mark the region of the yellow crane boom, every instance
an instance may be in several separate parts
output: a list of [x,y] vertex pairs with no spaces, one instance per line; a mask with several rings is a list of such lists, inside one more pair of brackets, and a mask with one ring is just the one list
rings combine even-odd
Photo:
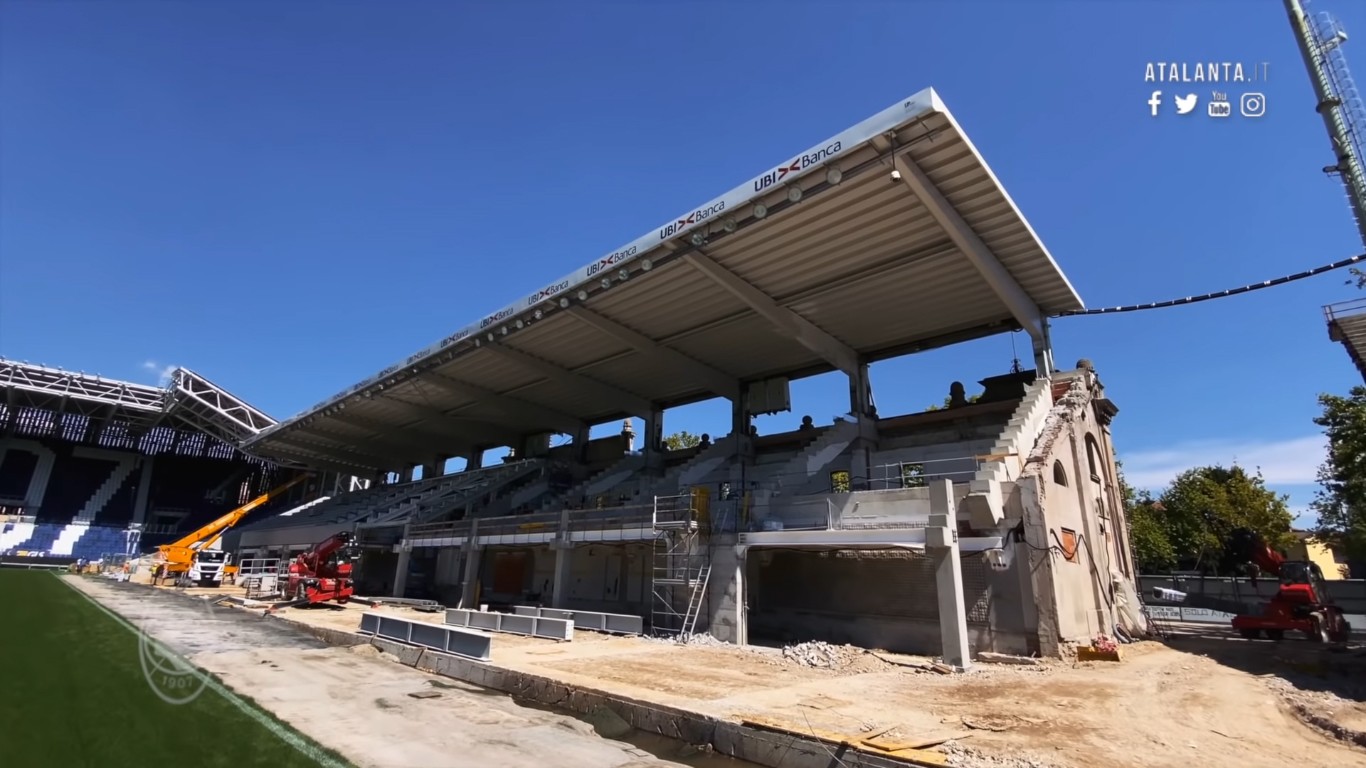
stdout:
[[196,552],[209,548],[216,542],[234,525],[251,512],[305,479],[307,475],[301,475],[255,498],[243,505],[225,514],[174,542],[157,546],[161,563],[160,576],[165,577],[188,572],[192,566]]

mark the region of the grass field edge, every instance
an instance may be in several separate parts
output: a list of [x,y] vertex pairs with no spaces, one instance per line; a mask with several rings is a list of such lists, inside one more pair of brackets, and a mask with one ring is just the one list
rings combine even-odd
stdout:
[[[325,768],[357,768],[338,752],[325,746],[293,727],[265,708],[249,696],[233,690],[220,677],[176,654],[182,663],[193,668],[213,691],[231,703],[243,713],[287,744]],[[62,573],[53,570],[52,575],[66,588],[70,589],[124,628],[136,635],[140,634],[169,651],[165,644],[143,633],[124,617],[67,581]]]

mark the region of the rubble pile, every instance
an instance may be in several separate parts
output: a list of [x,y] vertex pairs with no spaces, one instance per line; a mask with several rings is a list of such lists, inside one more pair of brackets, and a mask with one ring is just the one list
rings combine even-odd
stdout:
[[819,641],[810,641],[782,648],[783,658],[806,667],[830,669],[838,669],[848,666],[866,652],[862,649],[851,646],[838,646]]

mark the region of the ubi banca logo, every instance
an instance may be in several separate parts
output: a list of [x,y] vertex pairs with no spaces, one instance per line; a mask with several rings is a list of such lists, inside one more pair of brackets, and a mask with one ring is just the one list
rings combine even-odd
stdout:
[[776,169],[754,181],[753,188],[756,193],[782,181],[787,175],[796,173],[813,165],[820,163],[841,152],[842,146],[841,141],[835,141],[829,145],[814,152],[800,156],[789,163]]
[[[173,705],[187,704],[199,696],[208,685],[207,675],[171,649],[148,635],[145,628],[139,627],[138,632],[139,660],[146,680],[155,694],[164,701]],[[203,602],[206,621],[213,622],[213,615],[209,603]]]

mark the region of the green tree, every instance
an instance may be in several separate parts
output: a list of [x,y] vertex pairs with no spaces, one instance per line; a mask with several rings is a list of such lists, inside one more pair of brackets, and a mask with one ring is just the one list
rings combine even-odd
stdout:
[[1366,464],[1361,457],[1366,456],[1366,387],[1353,387],[1347,397],[1325,394],[1318,397],[1323,412],[1313,423],[1323,428],[1328,439],[1328,455],[1317,475],[1321,486],[1312,505],[1318,516],[1315,537],[1327,544],[1340,548],[1353,560],[1366,557]]
[[1167,534],[1165,508],[1153,499],[1148,491],[1135,489],[1127,483],[1123,473],[1122,462],[1117,460],[1116,465],[1120,492],[1128,526],[1130,544],[1140,573],[1161,573],[1173,569],[1177,562],[1176,551]]
[[1273,548],[1284,548],[1291,543],[1290,527],[1293,517],[1287,505],[1287,497],[1267,489],[1261,473],[1249,474],[1240,467],[1207,466],[1189,470],[1178,476],[1159,496],[1161,510],[1152,509],[1173,550],[1178,567],[1196,570],[1217,571],[1224,560],[1230,535],[1235,529],[1248,529],[1259,535]]
[[684,430],[669,435],[664,438],[664,444],[667,449],[671,451],[694,447],[699,444],[701,440],[700,436],[694,435]]

